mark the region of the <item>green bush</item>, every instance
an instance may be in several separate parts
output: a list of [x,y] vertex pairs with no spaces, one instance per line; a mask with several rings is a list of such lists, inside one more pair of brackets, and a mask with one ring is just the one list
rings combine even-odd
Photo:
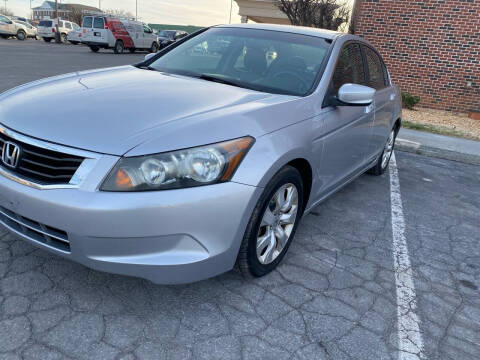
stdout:
[[420,101],[420,97],[418,96],[413,95],[408,92],[402,92],[402,103],[403,107],[408,109],[413,110],[416,104],[417,105]]

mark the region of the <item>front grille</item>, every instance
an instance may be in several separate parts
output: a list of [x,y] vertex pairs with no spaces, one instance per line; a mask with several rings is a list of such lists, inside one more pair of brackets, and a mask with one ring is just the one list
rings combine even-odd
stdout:
[[6,169],[24,178],[42,185],[47,185],[68,184],[84,159],[81,157],[45,149],[13,139],[0,132],[0,160],[3,154],[3,146],[5,141],[9,141],[20,147],[21,153],[17,167],[14,169],[1,165]]
[[42,224],[19,215],[7,209],[0,206],[0,223],[9,228],[23,235],[32,240],[55,248],[65,252],[70,252],[70,245],[67,233],[64,231]]

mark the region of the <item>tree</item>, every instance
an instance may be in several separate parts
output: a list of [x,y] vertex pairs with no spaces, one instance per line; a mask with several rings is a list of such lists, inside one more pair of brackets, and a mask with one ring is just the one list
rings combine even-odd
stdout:
[[9,16],[14,16],[13,10],[12,12],[10,9],[6,8],[0,8],[0,12],[2,15]]
[[113,15],[118,17],[127,18],[135,18],[135,14],[134,16],[131,12],[119,9],[107,9],[103,10],[105,14],[108,14]]
[[314,27],[332,30],[338,30],[348,24],[351,10],[347,0],[274,0],[275,5],[285,14],[293,25],[301,26]]

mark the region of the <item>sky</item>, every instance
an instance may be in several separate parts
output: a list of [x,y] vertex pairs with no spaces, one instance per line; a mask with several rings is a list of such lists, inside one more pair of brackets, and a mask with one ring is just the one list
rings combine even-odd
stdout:
[[[230,8],[231,0],[138,0],[138,16],[140,20],[149,23],[208,26],[218,24],[224,24],[229,22]],[[121,9],[135,14],[135,0],[100,0],[102,9]],[[7,0],[7,8],[11,10],[18,16],[29,16],[30,8],[30,0]],[[99,0],[62,0],[61,3],[76,3],[98,7],[99,5]],[[232,23],[240,23],[240,18],[238,15],[238,6],[233,0]],[[40,6],[44,0],[32,0],[32,7]],[[0,9],[3,9],[5,5],[5,0],[0,0]]]

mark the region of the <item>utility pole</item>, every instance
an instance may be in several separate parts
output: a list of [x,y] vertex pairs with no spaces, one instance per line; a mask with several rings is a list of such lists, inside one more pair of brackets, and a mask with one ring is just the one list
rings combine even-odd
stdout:
[[55,6],[56,8],[55,12],[56,18],[56,24],[55,41],[56,43],[60,43],[61,42],[59,30],[59,24],[58,7],[58,0],[55,0]]
[[5,16],[7,13],[7,0],[3,0],[5,1]]
[[101,0],[99,0],[99,8],[101,11]]
[[136,17],[135,18],[137,22],[138,20],[138,0],[136,0]]
[[229,20],[229,24],[231,24],[232,18],[233,2],[233,0],[231,0],[230,15]]

